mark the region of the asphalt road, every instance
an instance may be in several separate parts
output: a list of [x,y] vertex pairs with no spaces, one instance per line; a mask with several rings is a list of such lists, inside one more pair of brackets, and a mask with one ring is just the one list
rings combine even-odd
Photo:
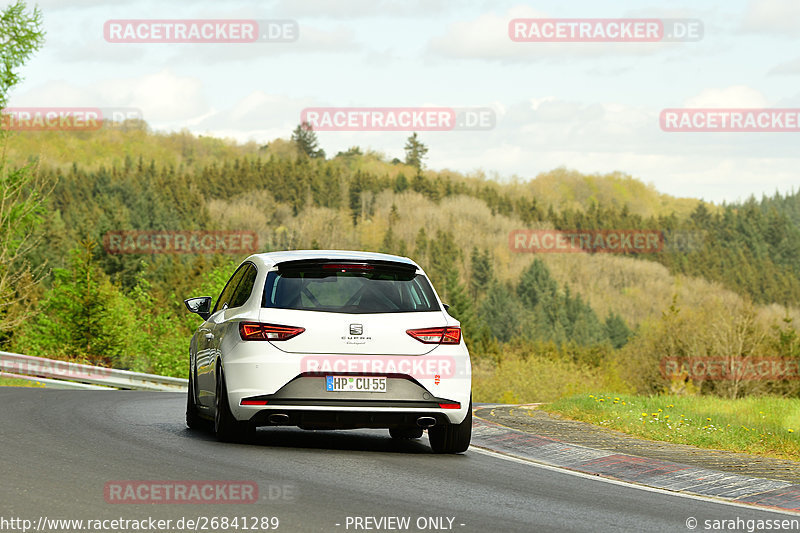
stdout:
[[[177,519],[246,518],[235,527],[210,526],[182,530],[231,531],[264,531],[266,522],[255,523],[250,517],[278,517],[278,531],[457,531],[462,532],[567,531],[689,531],[685,523],[690,516],[699,520],[696,531],[704,531],[705,520],[739,520],[745,532],[748,520],[785,520],[796,516],[667,494],[589,478],[480,453],[472,449],[463,455],[445,456],[431,454],[426,436],[417,441],[393,442],[385,431],[308,432],[292,428],[261,428],[254,444],[222,444],[207,433],[187,430],[183,422],[184,396],[179,394],[118,391],[70,391],[0,387],[0,531],[12,530],[10,519],[27,519],[37,526],[39,519],[171,519],[174,532]],[[125,480],[159,481],[214,480],[252,481],[258,485],[259,502],[248,504],[130,504],[108,503],[104,489]],[[374,521],[356,522],[357,517],[410,517],[408,529],[377,529]],[[132,530],[118,526],[114,531]]]

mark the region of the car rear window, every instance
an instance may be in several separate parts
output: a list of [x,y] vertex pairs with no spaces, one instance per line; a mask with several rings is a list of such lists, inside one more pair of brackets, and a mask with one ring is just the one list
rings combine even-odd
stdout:
[[264,291],[263,307],[344,313],[394,313],[439,311],[440,309],[428,280],[422,275],[408,269],[395,269],[384,266],[359,266],[320,264],[281,268],[268,274]]

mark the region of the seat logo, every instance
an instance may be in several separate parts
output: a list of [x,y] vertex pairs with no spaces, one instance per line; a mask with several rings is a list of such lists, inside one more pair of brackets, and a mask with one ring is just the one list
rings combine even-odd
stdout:
[[362,335],[363,333],[363,325],[361,324],[350,324],[349,328],[350,334],[351,335]]

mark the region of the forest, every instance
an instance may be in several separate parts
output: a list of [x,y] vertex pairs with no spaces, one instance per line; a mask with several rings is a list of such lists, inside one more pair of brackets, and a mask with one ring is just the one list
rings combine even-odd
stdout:
[[[10,133],[5,140],[4,176],[6,197],[0,210],[5,254],[0,270],[0,347],[4,350],[176,376],[187,374],[188,341],[199,320],[182,306],[185,297],[217,294],[246,253],[117,253],[105,246],[110,236],[128,231],[173,232],[244,232],[257,237],[258,251],[297,249],[359,249],[409,256],[423,266],[452,315],[460,320],[475,364],[475,391],[482,401],[543,401],[586,390],[716,394],[731,397],[763,393],[798,396],[797,379],[715,380],[664,372],[664,361],[704,357],[738,361],[800,357],[796,325],[800,295],[800,191],[718,205],[693,198],[673,198],[626,174],[584,175],[561,167],[528,180],[426,169],[424,140],[413,134],[395,158],[356,146],[330,157],[320,148],[314,132],[300,125],[289,137],[261,145],[179,133],[159,133],[131,120],[95,131]],[[509,247],[509,235],[516,230],[639,230],[661,232],[665,245],[656,253],[523,254]]]

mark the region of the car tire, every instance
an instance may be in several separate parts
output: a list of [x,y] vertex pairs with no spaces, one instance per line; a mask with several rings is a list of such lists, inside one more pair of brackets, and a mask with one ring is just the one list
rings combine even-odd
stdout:
[[191,429],[202,429],[207,426],[206,421],[199,416],[197,409],[193,383],[193,381],[190,377],[188,387],[186,411],[186,415],[185,419],[187,427]]
[[391,438],[399,440],[404,440],[421,438],[423,434],[423,429],[419,427],[411,426],[403,427],[390,428],[389,431]]
[[217,381],[215,399],[214,431],[217,439],[223,442],[242,442],[247,440],[255,434],[255,428],[247,422],[242,422],[235,419],[230,409],[226,384],[224,375],[221,369],[217,373]]
[[468,448],[471,440],[472,418],[472,403],[470,399],[468,411],[464,420],[458,424],[451,424],[439,426],[434,426],[428,429],[429,440],[433,452],[442,454],[446,453],[450,454],[461,453],[465,452]]

